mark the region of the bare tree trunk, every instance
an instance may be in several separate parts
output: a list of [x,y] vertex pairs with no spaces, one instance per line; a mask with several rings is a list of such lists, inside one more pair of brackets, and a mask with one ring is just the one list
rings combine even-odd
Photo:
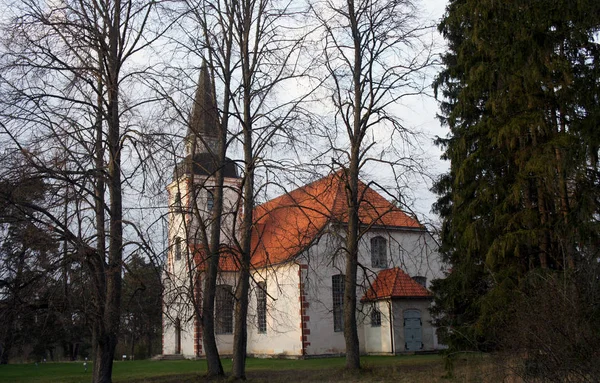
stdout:
[[209,259],[204,283],[204,287],[202,307],[202,328],[204,351],[206,356],[207,366],[207,376],[220,376],[225,374],[220,360],[215,338],[214,319],[214,306],[218,268],[218,257],[211,253],[211,259]]
[[119,103],[119,72],[120,68],[119,49],[121,1],[116,0],[114,4],[113,18],[108,26],[109,49],[106,53],[107,69],[107,95],[108,99],[107,112],[108,133],[107,138],[107,144],[109,155],[108,173],[109,179],[108,185],[110,196],[110,217],[108,259],[106,270],[106,285],[104,305],[100,319],[97,350],[97,355],[94,365],[94,382],[111,382],[113,361],[119,332],[121,300],[123,228],[122,223],[122,192],[121,169],[121,153]]
[[346,241],[346,256],[345,279],[344,304],[344,334],[346,349],[346,368],[354,370],[360,369],[360,362],[359,343],[357,327],[356,314],[357,303],[356,300],[356,292],[358,261],[358,248],[360,224],[358,212],[360,203],[358,195],[358,174],[359,170],[358,157],[360,146],[353,143],[351,161],[346,177],[346,182],[348,206],[348,221]]
[[254,157],[252,147],[252,130],[250,118],[250,107],[249,94],[250,88],[247,88],[247,102],[245,102],[244,145],[244,151],[245,171],[243,196],[244,204],[244,214],[242,226],[242,237],[240,267],[240,272],[237,285],[234,336],[233,375],[235,379],[245,379],[245,367],[247,348],[247,321],[249,296],[251,249],[251,240],[253,224],[253,218],[252,213],[254,206]]

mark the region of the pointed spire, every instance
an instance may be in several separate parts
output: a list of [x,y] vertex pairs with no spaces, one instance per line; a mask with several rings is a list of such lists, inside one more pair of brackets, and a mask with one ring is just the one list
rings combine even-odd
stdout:
[[[189,154],[214,151],[218,140],[218,111],[210,75],[206,61],[204,59],[201,68],[193,106],[190,115],[188,129],[186,138],[188,151]],[[210,147],[210,151],[206,147]]]

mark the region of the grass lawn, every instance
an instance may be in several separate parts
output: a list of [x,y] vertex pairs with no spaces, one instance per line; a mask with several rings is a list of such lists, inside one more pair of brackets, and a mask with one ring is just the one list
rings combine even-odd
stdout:
[[[496,381],[488,380],[490,372],[485,367],[485,358],[480,357],[476,360],[464,361],[455,370],[455,377],[451,379],[444,379],[443,358],[438,355],[379,357],[369,356],[361,358],[363,369],[359,374],[352,374],[344,370],[344,358],[331,358],[300,360],[260,359],[248,359],[247,365],[248,381],[253,382],[434,382],[467,382]],[[147,382],[158,383],[197,382],[205,380],[205,361],[138,361],[114,362],[113,382]],[[88,362],[88,373],[84,372],[83,362],[66,363],[22,364],[0,366],[0,383],[25,382],[71,383],[91,381],[91,364]],[[231,360],[225,358],[222,363],[227,374],[231,371]]]

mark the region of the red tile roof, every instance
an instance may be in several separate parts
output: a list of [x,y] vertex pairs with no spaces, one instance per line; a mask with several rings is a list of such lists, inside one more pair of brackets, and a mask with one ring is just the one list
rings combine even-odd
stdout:
[[370,301],[393,298],[430,298],[431,296],[428,290],[414,280],[397,266],[396,268],[388,269],[380,271],[369,289],[360,301]]
[[[254,267],[276,264],[291,260],[315,241],[328,222],[347,223],[347,205],[342,170],[316,181],[285,194],[256,207],[253,211],[255,225],[252,241],[253,254],[251,260]],[[368,186],[359,181],[359,188],[362,198],[359,213],[360,221],[366,225],[377,225],[389,227],[422,228],[420,224]],[[222,260],[224,267],[229,270],[235,267],[234,260]]]
[[[347,223],[347,209],[346,196],[342,172],[338,171],[307,185],[294,190],[256,207],[253,212],[256,225],[256,231],[253,237],[253,245],[254,253],[251,261],[255,267],[287,261],[297,255],[315,240],[329,221]],[[359,213],[360,221],[366,225],[374,224],[389,227],[422,228],[418,222],[396,207],[375,191],[359,181],[359,187],[362,198]]]

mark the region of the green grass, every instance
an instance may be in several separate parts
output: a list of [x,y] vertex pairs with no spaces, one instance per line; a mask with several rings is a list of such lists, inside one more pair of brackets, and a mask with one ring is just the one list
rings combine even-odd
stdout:
[[[345,358],[329,358],[302,360],[260,359],[248,359],[247,366],[248,380],[252,382],[276,382],[289,383],[298,381],[307,382],[430,382],[441,381],[444,374],[442,357],[437,355],[390,356],[368,356],[360,358],[364,369],[358,374],[352,374],[344,370]],[[113,382],[150,382],[154,383],[197,382],[205,380],[206,364],[203,360],[196,361],[181,360],[177,361],[138,361],[114,362]],[[75,383],[91,381],[91,363],[88,363],[88,373],[84,372],[83,362],[64,363],[26,364],[4,365],[0,366],[0,383],[21,382]],[[460,378],[466,376],[459,373],[453,381],[478,381],[473,371],[469,372],[473,378]],[[231,371],[231,359],[223,359],[223,366],[227,374]]]

